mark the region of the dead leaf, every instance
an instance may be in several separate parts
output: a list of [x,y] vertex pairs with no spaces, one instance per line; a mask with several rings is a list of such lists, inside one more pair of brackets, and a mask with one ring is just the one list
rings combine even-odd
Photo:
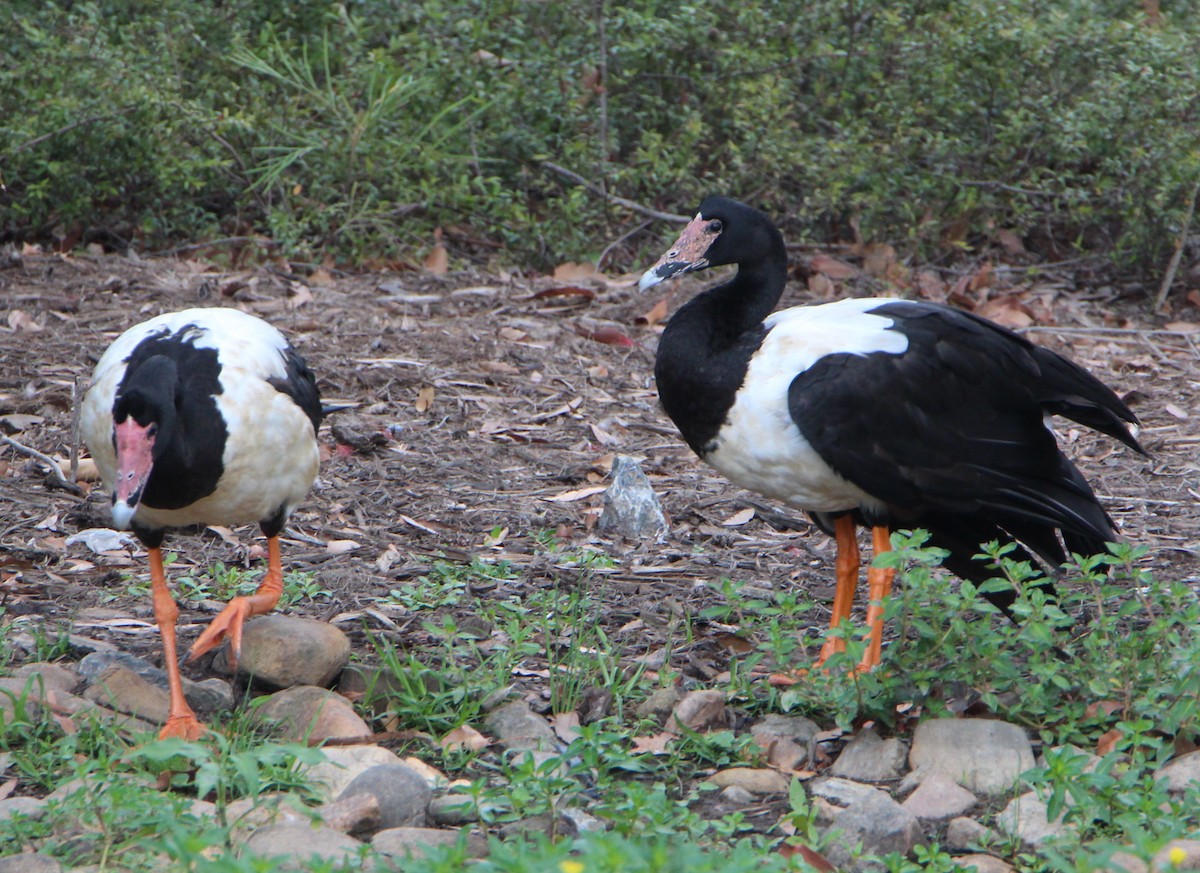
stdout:
[[633,746],[632,753],[637,754],[645,754],[662,755],[667,753],[670,742],[678,738],[677,735],[667,732],[663,732],[654,736],[637,737],[633,738]]
[[1200,307],[1200,289],[1192,289],[1187,294],[1185,299],[1194,306]]
[[1177,321],[1164,324],[1164,329],[1175,332],[1184,333],[1191,333],[1200,332],[1200,323],[1184,321]]
[[582,337],[606,344],[629,347],[633,347],[636,343],[616,327],[609,326],[602,326],[594,329],[578,324],[573,324],[573,330]]
[[803,845],[795,845],[788,843],[784,843],[779,846],[778,853],[785,858],[798,857],[807,864],[820,873],[837,873],[837,868],[823,855]]
[[755,514],[755,510],[751,507],[747,507],[735,513],[722,521],[722,525],[727,527],[740,526],[745,524],[752,520]]
[[1168,403],[1164,406],[1164,410],[1169,414],[1179,420],[1185,420],[1190,417],[1188,413],[1176,404],[1172,403]]
[[649,311],[635,319],[635,323],[652,327],[665,319],[668,314],[670,295],[662,297]]
[[979,315],[1011,329],[1017,329],[1027,327],[1035,323],[1035,318],[1029,307],[1015,294],[1009,294],[988,300],[976,310]]
[[528,335],[525,331],[515,328],[506,326],[499,329],[497,333],[503,339],[513,342],[520,342],[528,339]]
[[1011,254],[1022,254],[1026,251],[1020,236],[1013,231],[1008,229],[1002,229],[997,232],[997,238],[1003,247]]
[[478,751],[490,745],[492,741],[475,729],[467,725],[463,725],[449,731],[438,743],[444,751]]
[[238,548],[240,548],[242,544],[230,528],[218,525],[208,525],[207,529],[218,535],[225,544]]
[[737,634],[724,632],[717,635],[716,640],[718,644],[736,654],[745,654],[754,650],[754,644],[744,637]]
[[376,569],[381,573],[386,574],[396,562],[401,558],[401,554],[394,544],[389,544],[387,548],[380,553],[375,562]]
[[485,547],[497,547],[503,544],[509,533],[509,528],[505,527],[494,533],[488,533],[484,535],[482,545]]
[[580,719],[577,711],[552,714],[549,720],[551,727],[562,742],[569,743],[576,739],[580,736]]
[[864,247],[864,256],[863,269],[869,275],[875,277],[883,277],[888,275],[892,268],[897,262],[896,250],[890,245],[883,243],[871,243]]
[[448,251],[442,243],[442,228],[438,227],[434,231],[434,245],[424,260],[424,268],[429,272],[435,275],[443,275],[448,272]]
[[426,386],[419,389],[415,404],[416,411],[420,413],[426,412],[431,406],[435,397],[435,389],[431,386]]
[[16,309],[10,311],[7,320],[9,327],[15,331],[37,332],[43,329],[29,314],[22,310]]
[[948,295],[947,285],[936,273],[930,270],[921,270],[916,274],[915,285],[918,297],[935,302],[945,302]]
[[588,301],[596,299],[596,291],[579,286],[560,286],[541,290],[529,296],[531,300],[545,299],[557,297],[576,296],[581,297]]
[[542,498],[551,502],[562,503],[574,502],[580,500],[605,492],[608,486],[592,486],[579,489],[570,490],[550,497]]
[[480,363],[480,368],[486,372],[503,375],[520,375],[520,369],[516,366],[510,363],[502,361],[485,361]]
[[859,269],[846,262],[827,254],[817,254],[809,259],[808,266],[812,272],[823,274],[830,279],[837,280],[844,280],[853,278],[859,275]]
[[40,424],[45,420],[44,417],[35,414],[17,413],[9,413],[4,415],[0,415],[0,430],[4,430],[8,433],[16,433],[24,430],[32,426]]
[[331,540],[326,543],[325,550],[327,554],[341,554],[352,551],[359,548],[360,544],[356,541],[348,539],[342,539],[340,540]]
[[556,267],[553,273],[553,279],[560,281],[575,281],[596,276],[598,271],[593,264],[585,262],[564,262]]
[[1115,749],[1117,744],[1121,739],[1123,735],[1122,731],[1116,728],[1113,728],[1103,734],[1096,743],[1096,754],[1102,757]]
[[825,299],[832,297],[836,290],[833,282],[829,277],[822,273],[813,273],[808,277],[807,286],[811,293],[820,298]]
[[671,727],[677,724],[689,730],[702,732],[726,726],[728,720],[725,695],[716,689],[687,692],[678,702],[667,724]]

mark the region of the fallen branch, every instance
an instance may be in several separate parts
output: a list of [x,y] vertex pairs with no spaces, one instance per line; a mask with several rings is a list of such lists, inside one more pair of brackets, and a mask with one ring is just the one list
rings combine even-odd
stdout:
[[1160,311],[1164,306],[1172,286],[1181,259],[1196,207],[1197,199],[1200,194],[1200,181],[1193,188],[1188,207],[1181,230],[1175,243],[1175,248],[1162,281],[1154,306],[1152,311]]
[[646,207],[624,198],[609,194],[600,187],[574,172],[548,161],[544,161],[540,164],[545,168],[562,176],[572,182],[583,187],[593,193],[619,205],[652,218],[678,223],[686,223],[691,217],[676,214],[663,212]]
[[22,444],[0,433],[0,442],[10,446],[18,452],[37,459],[47,466],[57,485],[70,493],[81,496],[83,491],[77,484],[68,481],[63,475],[57,462],[53,459],[39,451]]

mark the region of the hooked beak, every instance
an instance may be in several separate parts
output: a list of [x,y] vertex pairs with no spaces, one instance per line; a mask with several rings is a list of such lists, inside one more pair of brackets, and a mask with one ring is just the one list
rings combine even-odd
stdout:
[[674,245],[649,269],[644,273],[639,282],[639,290],[643,291],[677,275],[705,269],[709,266],[709,260],[704,256],[720,232],[711,229],[712,222],[705,219],[698,213],[687,225]]
[[132,416],[114,427],[117,459],[117,470],[115,487],[112,499],[112,516],[117,529],[128,529],[135,514],[153,466],[152,455],[157,427],[154,423],[142,427]]

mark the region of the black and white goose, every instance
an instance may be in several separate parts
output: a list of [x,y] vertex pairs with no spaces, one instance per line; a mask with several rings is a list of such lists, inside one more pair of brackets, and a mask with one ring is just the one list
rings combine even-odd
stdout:
[[322,413],[316,381],[302,358],[277,330],[260,319],[233,309],[199,308],[160,315],[125,331],[98,361],[81,412],[81,429],[112,499],[112,518],[118,528],[130,528],[148,549],[155,617],[160,629],[170,689],[170,712],[160,736],[195,739],[204,729],[184,698],[176,649],[175,625],[179,611],[166,584],[161,549],[166,528],[190,525],[259,523],[268,540],[268,569],[254,595],[234,598],[190,648],[190,659],[209,651],[228,636],[233,662],[239,654],[244,620],[273,610],[283,589],[278,535],[316,477],[319,459],[316,435]]
[[[1018,560],[1036,555],[1057,566],[1072,553],[1096,554],[1117,537],[1112,521],[1079,471],[1061,451],[1045,420],[1056,413],[1109,435],[1144,454],[1129,427],[1137,418],[1109,388],[1072,362],[978,316],[937,304],[886,298],[851,299],[772,312],[787,281],[787,256],[782,236],[767,214],[727,198],[709,197],[667,253],[640,278],[641,290],[677,275],[721,265],[738,265],[735,277],[694,297],[671,318],[658,345],[655,373],[661,402],[692,450],[733,482],[804,510],[837,541],[836,587],[831,628],[850,616],[859,570],[856,524],[872,528],[874,552],[889,550],[891,528],[923,528],[931,533],[931,544],[950,551],[944,565],[958,576],[978,582],[995,575],[975,556],[983,542],[1018,543]],[[860,669],[879,664],[882,627],[882,599],[890,593],[892,572],[871,568],[868,619],[871,635]],[[830,636],[819,660],[844,649],[844,639]],[[990,598],[1006,612],[1016,593],[1000,592]]]

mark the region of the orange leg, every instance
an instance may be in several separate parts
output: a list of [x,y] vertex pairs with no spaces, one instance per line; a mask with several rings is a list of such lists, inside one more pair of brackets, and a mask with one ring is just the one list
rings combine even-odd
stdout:
[[170,699],[168,718],[159,735],[160,739],[175,737],[190,741],[198,739],[205,730],[186,701],[183,691],[177,653],[175,628],[179,610],[167,586],[163,564],[161,548],[151,546],[148,550],[151,575],[151,585],[154,614],[160,630],[168,679]]
[[[894,570],[872,567],[868,569],[869,593],[870,598],[866,621],[871,631],[868,646],[859,665],[859,671],[869,671],[880,664],[884,606],[882,601],[890,595],[894,579]],[[874,526],[872,530],[874,555],[878,556],[891,550],[890,533],[888,526]]]
[[241,649],[243,626],[247,618],[267,613],[274,609],[281,595],[283,582],[279,542],[277,536],[268,537],[268,571],[254,595],[234,597],[194,643],[190,649],[189,660],[194,659],[212,649],[228,637],[230,641],[229,668],[235,671]]
[[[836,560],[835,564],[836,586],[830,628],[835,628],[850,618],[859,576],[859,556],[855,525],[851,515],[841,515],[835,521]],[[840,637],[827,637],[817,661],[818,667],[834,654],[845,651],[845,640]]]

